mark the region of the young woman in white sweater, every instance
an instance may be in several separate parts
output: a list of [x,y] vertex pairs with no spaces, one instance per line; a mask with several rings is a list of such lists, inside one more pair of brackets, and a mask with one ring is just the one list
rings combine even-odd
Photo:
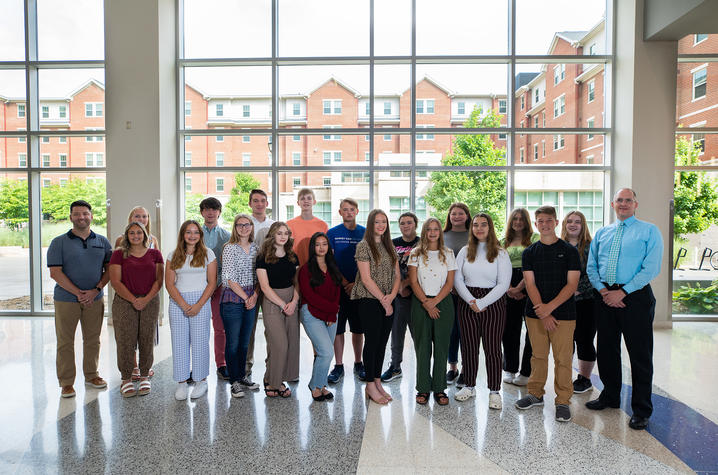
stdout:
[[458,314],[462,348],[465,353],[462,358],[466,386],[455,394],[455,400],[463,401],[475,396],[475,387],[478,368],[480,342],[483,341],[489,391],[489,408],[501,410],[502,404],[500,395],[502,362],[501,351],[501,342],[506,319],[506,293],[510,284],[512,268],[508,254],[500,245],[496,235],[492,218],[487,213],[479,213],[473,217],[468,245],[461,249],[456,259],[457,268],[454,285],[460,297]]

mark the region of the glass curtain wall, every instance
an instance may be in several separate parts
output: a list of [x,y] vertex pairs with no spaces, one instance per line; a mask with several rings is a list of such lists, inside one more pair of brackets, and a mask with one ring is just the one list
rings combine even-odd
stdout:
[[4,0],[0,19],[0,29],[3,39],[0,43],[0,270],[0,313],[40,314],[53,308],[52,295],[54,286],[45,263],[47,247],[53,238],[69,229],[69,204],[76,199],[85,199],[93,205],[95,231],[104,234],[106,222],[104,120],[104,17],[102,0]]
[[676,121],[675,136],[676,140],[672,253],[673,276],[673,319],[709,319],[718,321],[718,95],[718,62],[715,57],[718,52],[718,34],[691,34],[678,41],[678,55]]
[[359,222],[365,224],[368,209],[381,208],[390,215],[392,235],[399,233],[396,223],[401,212],[414,211],[421,220],[433,215],[444,221],[451,202],[467,202],[472,212],[489,211],[502,232],[508,214],[515,205],[533,210],[542,204],[554,204],[561,216],[577,208],[586,215],[592,232],[605,222],[611,162],[612,0],[587,0],[580,10],[569,0],[453,0],[439,3],[428,0],[380,2],[373,0],[259,0],[255,2],[179,0],[178,48],[178,159],[187,216],[196,215],[198,200],[211,194],[225,203],[224,224],[230,223],[235,212],[248,211],[248,190],[258,186],[268,192],[272,218],[284,220],[299,215],[296,198],[299,188],[312,188],[318,201],[313,213],[332,226],[340,223],[339,202],[349,196],[360,204]]

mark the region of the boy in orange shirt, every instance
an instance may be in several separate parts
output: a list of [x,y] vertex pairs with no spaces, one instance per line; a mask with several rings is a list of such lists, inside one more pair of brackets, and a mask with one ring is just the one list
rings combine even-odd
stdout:
[[303,188],[298,193],[297,203],[301,211],[300,215],[287,221],[287,225],[291,231],[294,242],[293,249],[298,258],[300,267],[308,261],[308,247],[311,236],[316,232],[321,232],[326,233],[328,229],[327,223],[313,215],[312,209],[316,203],[316,199],[313,191],[308,188]]

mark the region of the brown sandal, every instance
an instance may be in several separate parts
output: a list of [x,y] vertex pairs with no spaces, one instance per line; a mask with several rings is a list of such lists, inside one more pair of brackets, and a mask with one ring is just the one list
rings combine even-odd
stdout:
[[429,393],[417,393],[416,398],[416,402],[421,405],[425,405],[428,403],[429,397]]
[[444,392],[440,392],[438,393],[434,393],[434,398],[437,404],[441,405],[442,406],[448,405],[449,401],[447,394]]

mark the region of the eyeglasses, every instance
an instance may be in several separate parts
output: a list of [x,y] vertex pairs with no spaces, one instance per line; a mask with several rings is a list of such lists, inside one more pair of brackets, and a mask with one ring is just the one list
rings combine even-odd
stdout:
[[252,226],[252,223],[237,223],[236,226],[242,229],[244,229],[248,227]]

